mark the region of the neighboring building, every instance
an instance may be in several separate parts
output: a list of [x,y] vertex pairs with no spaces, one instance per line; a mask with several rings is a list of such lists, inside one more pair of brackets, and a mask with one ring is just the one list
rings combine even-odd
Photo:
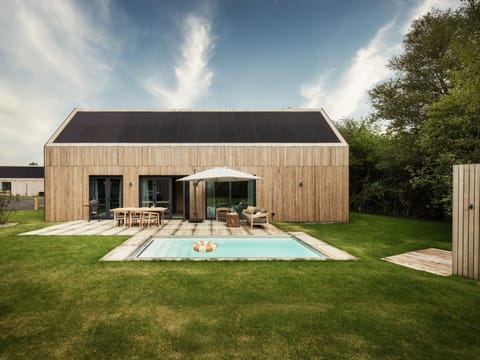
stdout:
[[39,166],[0,166],[0,192],[8,194],[26,196],[34,196],[43,195],[44,189],[44,168]]
[[197,190],[198,211],[200,217],[215,218],[215,208],[242,201],[269,210],[277,221],[332,222],[344,222],[349,220],[348,195],[348,145],[335,128],[323,110],[226,111],[99,111],[74,110],[51,137],[45,146],[45,216],[47,221],[79,220],[88,218],[88,200],[97,199],[100,204],[100,212],[109,218],[114,207],[169,206],[169,215],[188,218],[193,212],[193,185],[175,181],[181,177],[217,166],[224,166],[260,176],[263,180],[235,183],[200,183]]

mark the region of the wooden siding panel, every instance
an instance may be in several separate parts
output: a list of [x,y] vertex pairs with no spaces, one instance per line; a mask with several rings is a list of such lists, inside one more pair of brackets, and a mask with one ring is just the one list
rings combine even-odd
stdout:
[[[278,221],[286,221],[282,216],[282,206],[284,203],[283,194],[283,190],[281,178],[282,174],[281,173],[281,168],[276,166],[272,168],[272,186],[271,190],[272,194],[272,210],[275,214],[274,218]],[[267,187],[265,190],[268,191]]]
[[452,274],[458,274],[458,262],[457,258],[458,252],[458,223],[459,211],[458,207],[459,203],[458,201],[459,191],[458,189],[459,185],[459,174],[460,168],[457,166],[453,166],[453,181],[452,204]]
[[463,215],[464,183],[464,169],[460,167],[459,178],[459,186],[458,209],[459,222],[458,227],[458,251],[457,255],[459,263],[458,273],[463,275],[463,238],[464,228]]
[[278,217],[284,220],[282,221],[293,221],[296,217],[296,212],[300,211],[299,205],[296,199],[296,189],[295,168],[291,167],[284,167],[280,169],[279,181],[282,183],[281,187],[283,194],[282,199],[276,199],[281,202],[281,212]]
[[273,153],[272,164],[274,166],[280,167],[285,166],[286,166],[286,149],[282,147],[278,147],[276,148],[272,148]]
[[[55,182],[54,179],[54,168],[49,165],[45,167],[44,171],[45,181],[45,194],[44,203],[45,219],[56,219],[55,213],[56,207],[57,207],[53,200],[54,200],[53,191],[53,187]],[[52,155],[54,152],[49,150],[49,154]],[[47,153],[45,158],[48,158]],[[47,163],[47,161],[44,162]]]
[[464,170],[464,182],[463,205],[462,209],[463,215],[463,244],[462,251],[463,257],[462,262],[463,260],[463,266],[462,273],[466,276],[468,273],[468,245],[469,241],[468,240],[469,227],[468,220],[469,222],[468,210],[469,196],[470,190],[469,192],[470,178],[470,169],[467,165]]
[[332,201],[331,205],[333,212],[333,216],[332,221],[339,221],[336,219],[344,218],[345,206],[345,195],[343,194],[348,194],[348,188],[345,187],[345,182],[342,180],[347,177],[342,167],[337,166],[332,168],[334,172],[334,187],[330,190],[332,194]]
[[324,166],[324,167],[332,165],[331,164],[331,149],[329,148],[319,148],[319,156],[320,160],[319,162],[320,166]]
[[[262,171],[258,173],[258,176],[262,176],[263,180],[257,182],[256,194],[257,196],[257,205],[270,211],[270,216],[273,212],[276,216],[276,210],[274,204],[274,195],[276,190],[276,179],[274,178],[274,174],[275,168],[271,167],[262,167],[261,169]],[[275,215],[273,218],[275,219]]]
[[336,218],[336,210],[338,205],[336,202],[336,198],[335,194],[337,185],[337,179],[335,178],[336,172],[336,167],[327,167],[326,171],[326,180],[325,184],[326,186],[325,190],[327,194],[328,214],[328,221],[333,222]]
[[480,163],[475,166],[475,191],[473,205],[474,203],[474,213],[473,222],[474,226],[473,233],[473,239],[474,247],[473,251],[474,255],[474,267],[473,278],[479,280],[480,280]]
[[[46,218],[53,221],[72,220],[81,218],[86,219],[89,211],[83,205],[88,203],[88,178],[92,175],[118,175],[123,177],[123,197],[125,206],[137,206],[139,193],[139,175],[172,175],[184,176],[216,166],[227,166],[257,175],[264,179],[257,182],[257,205],[275,213],[274,219],[278,221],[309,221],[316,222],[348,220],[348,147],[290,146],[238,146],[229,144],[224,146],[113,145],[109,146],[49,146],[45,148],[46,190]],[[199,214],[204,212],[204,192],[199,199]],[[63,206],[58,199],[67,199],[71,203]],[[67,210],[68,205],[75,210]]]
[[[474,271],[474,217],[474,212],[475,208],[474,204],[475,192],[475,165],[469,165],[469,184],[468,205],[467,209],[468,217],[468,253],[468,264],[467,277],[473,277]],[[474,208],[470,208],[471,205]]]
[[315,170],[315,219],[323,219],[318,221],[326,221],[325,218],[324,196],[323,185],[323,178],[324,168],[318,166]]
[[[197,193],[196,197],[197,203],[197,209],[198,217],[201,218],[205,218],[205,182],[200,182],[197,187]],[[194,193],[195,189],[193,185],[193,181],[192,183],[191,181],[189,190],[190,192],[189,207],[190,205],[190,218],[194,217],[195,208],[195,204],[194,200],[195,198]]]
[[255,154],[255,165],[260,166],[268,166],[272,164],[272,149],[269,147],[262,147],[259,149],[255,149],[254,156]]
[[480,280],[480,241],[479,237],[480,225],[480,164],[475,165],[455,165],[453,171],[453,187],[452,208],[453,212],[452,217],[452,270],[454,274],[470,277],[476,280]]

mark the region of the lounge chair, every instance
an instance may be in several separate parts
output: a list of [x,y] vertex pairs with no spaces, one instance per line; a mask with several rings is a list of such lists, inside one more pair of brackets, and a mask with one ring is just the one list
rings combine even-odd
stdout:
[[260,209],[252,206],[248,207],[242,211],[241,218],[245,220],[250,224],[251,228],[252,229],[253,229],[253,225],[262,225],[269,224],[268,215],[268,211],[264,209]]

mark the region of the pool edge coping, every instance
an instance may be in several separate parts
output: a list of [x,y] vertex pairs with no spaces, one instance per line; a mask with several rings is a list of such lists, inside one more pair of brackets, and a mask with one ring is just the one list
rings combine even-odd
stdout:
[[288,232],[288,234],[294,236],[323,254],[327,256],[327,260],[338,260],[342,261],[349,260],[358,260],[356,257],[350,254],[343,250],[337,248],[327,243],[304,232]]
[[322,261],[333,260],[338,261],[353,260],[357,260],[357,258],[344,251],[337,248],[323,241],[303,232],[287,232],[288,235],[293,236],[326,256],[326,258],[267,258],[269,257],[255,258],[242,257],[236,258],[185,258],[181,257],[175,258],[138,258],[133,256],[145,243],[153,237],[153,235],[135,235],[113,249],[101,258],[100,261],[186,261]]

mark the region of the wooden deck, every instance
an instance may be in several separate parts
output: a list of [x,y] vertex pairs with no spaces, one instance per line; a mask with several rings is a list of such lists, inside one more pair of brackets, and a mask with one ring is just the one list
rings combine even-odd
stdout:
[[452,274],[452,252],[444,250],[432,248],[419,250],[398,255],[387,257],[382,259],[392,263],[410,268],[443,276],[448,276]]

